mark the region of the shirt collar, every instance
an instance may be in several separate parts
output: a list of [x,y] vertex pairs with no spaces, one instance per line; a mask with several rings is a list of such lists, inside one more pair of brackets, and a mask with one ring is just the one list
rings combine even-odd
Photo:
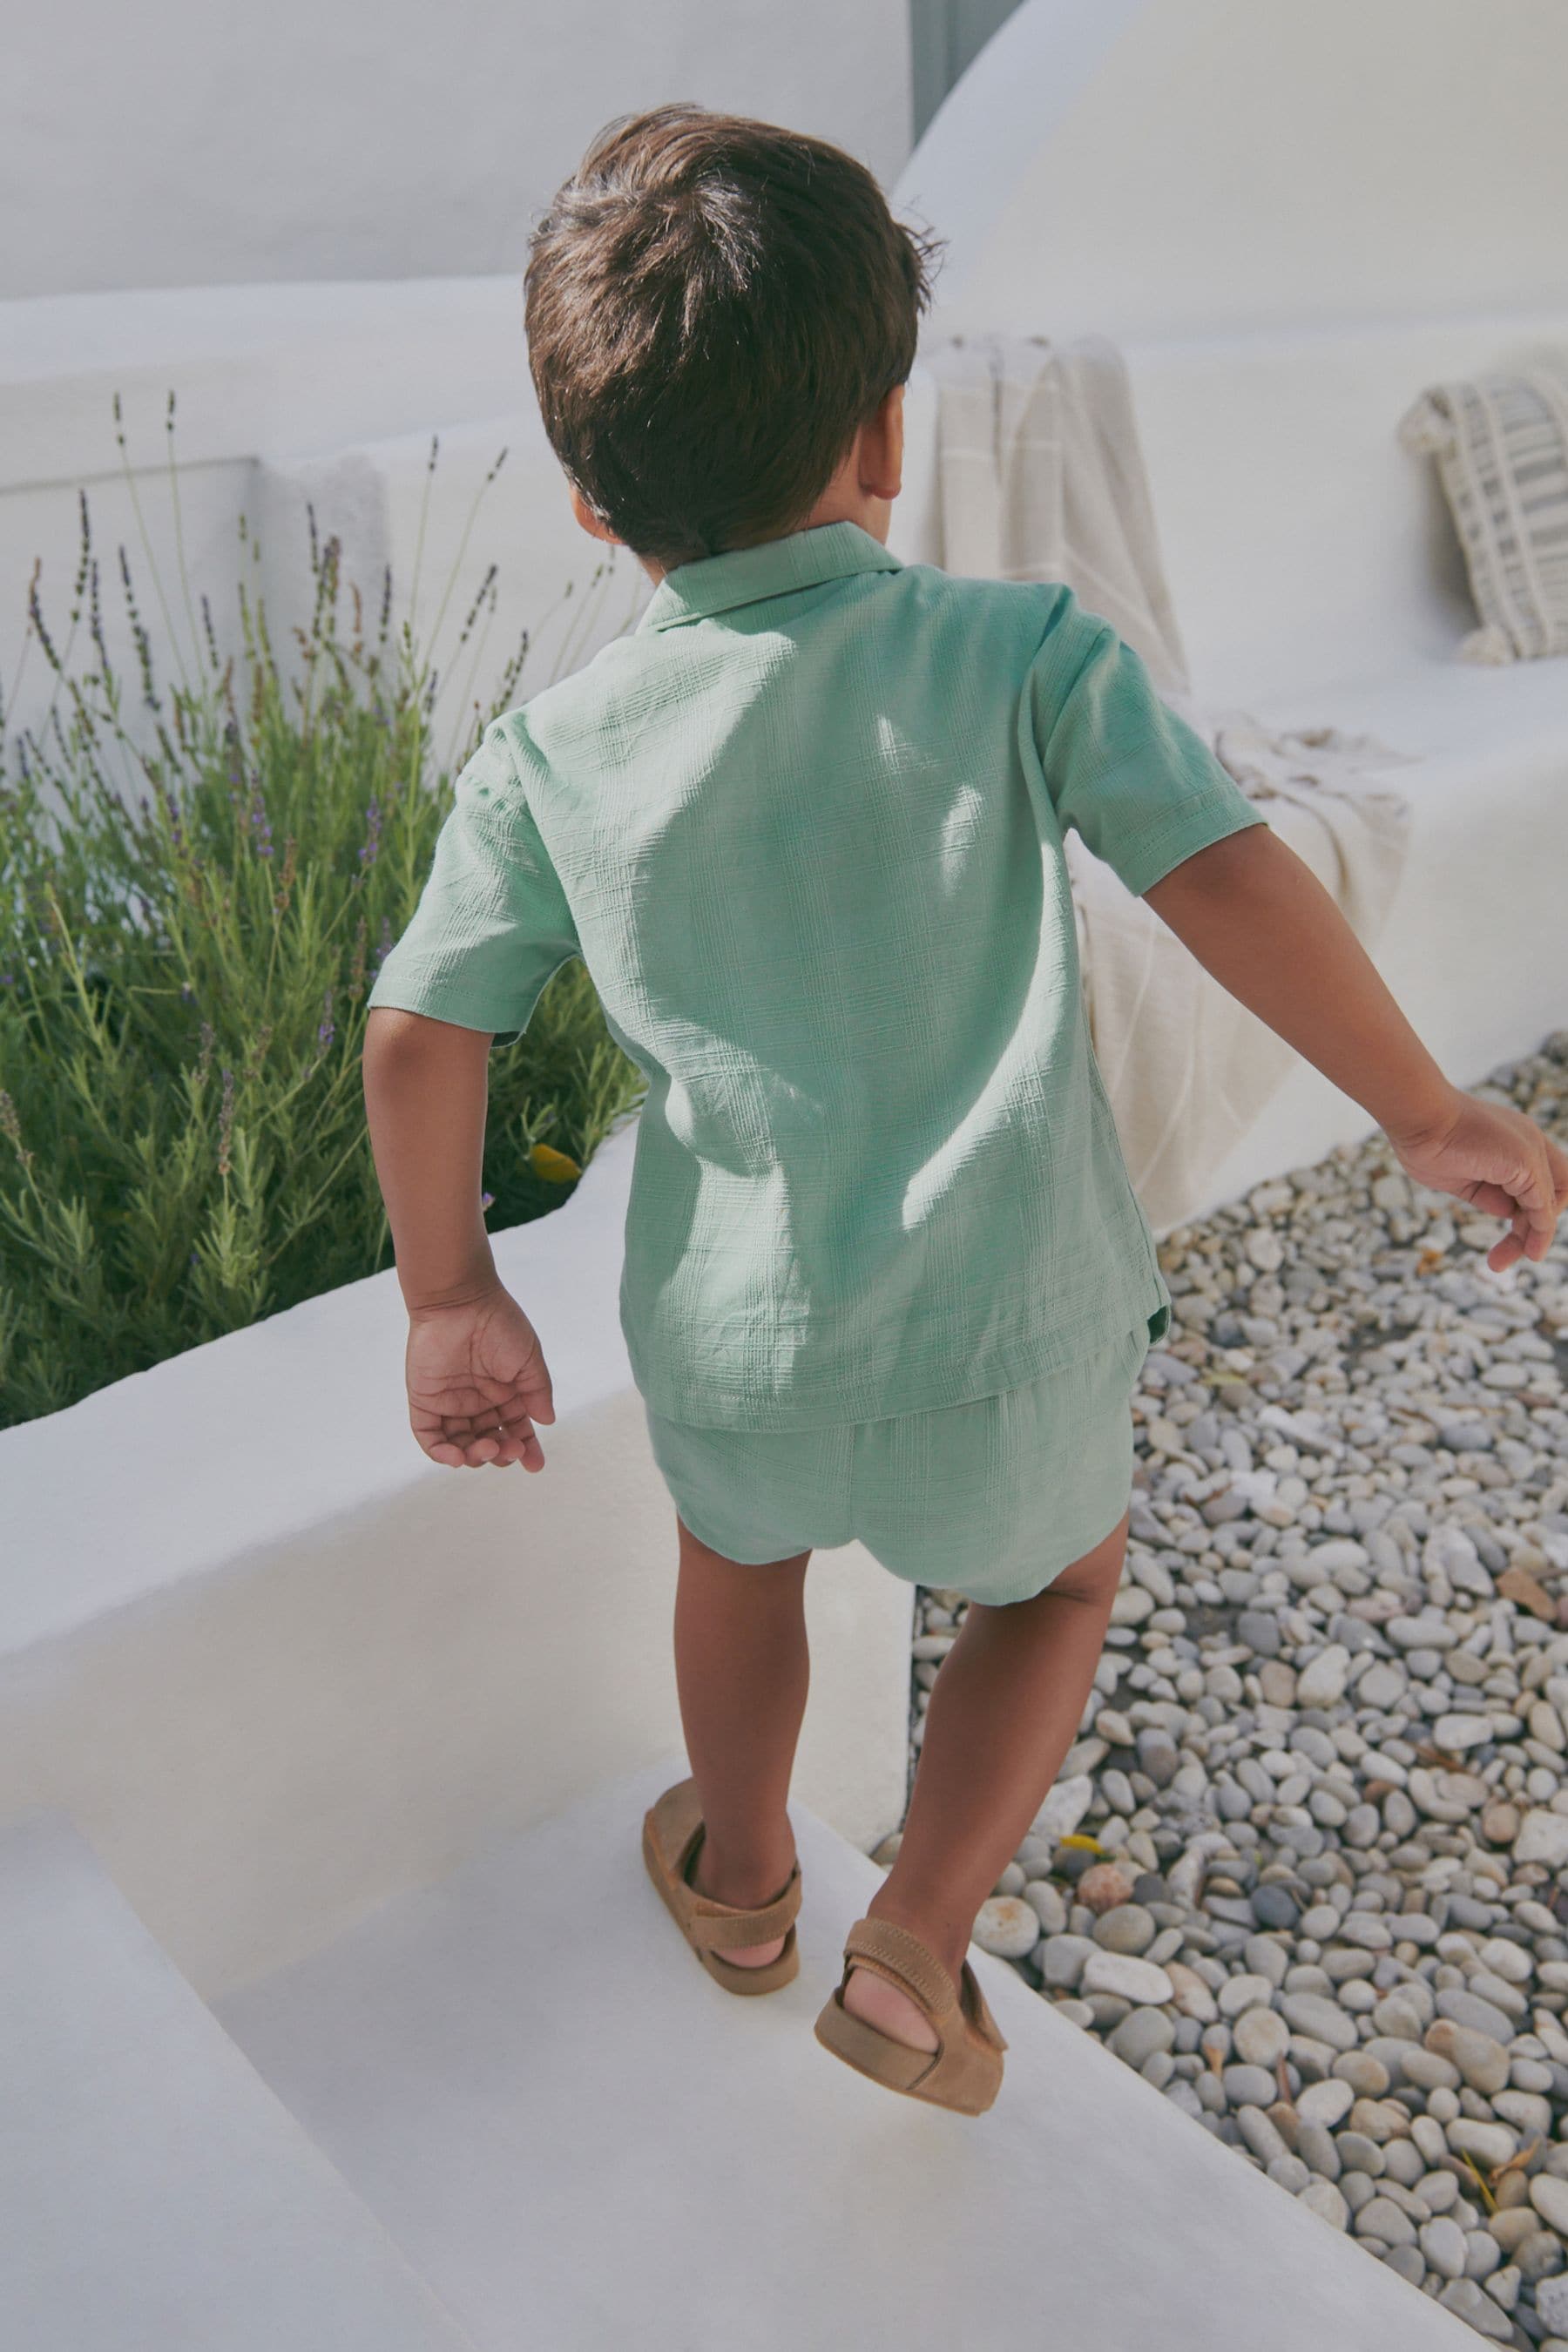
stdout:
[[665,573],[637,624],[637,633],[665,627],[859,572],[902,568],[901,561],[859,525],[844,519],[684,563]]

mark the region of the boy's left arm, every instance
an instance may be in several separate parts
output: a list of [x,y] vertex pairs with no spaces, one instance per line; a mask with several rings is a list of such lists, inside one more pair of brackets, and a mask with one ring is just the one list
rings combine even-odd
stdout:
[[1366,1110],[1384,1130],[1410,1177],[1510,1222],[1487,1259],[1494,1271],[1544,1255],[1568,1194],[1568,1156],[1519,1110],[1481,1101],[1451,1084],[1415,1034],[1331,893],[1281,837],[1194,729],[1159,696],[1144,659],[1068,587],[1047,583],[1041,589],[1043,633],[1027,677],[1026,710],[1058,824],[1070,828],[1149,905],[1221,984]]
[[383,1005],[368,1014],[363,1069],[372,1149],[395,1245],[397,1273],[410,1318],[405,1367],[411,1427],[425,1453],[446,1466],[543,1466],[544,1456],[532,1423],[554,1420],[550,1378],[537,1332],[498,1279],[480,1204],[490,1034]]
[[1488,1264],[1500,1273],[1521,1255],[1539,1262],[1550,1246],[1559,1213],[1568,1202],[1568,1155],[1521,1111],[1476,1098],[1449,1082],[1414,1031],[1334,899],[1308,865],[1265,823],[1236,831],[1186,856],[1141,894],[1212,976],[1370,1114],[1387,1135],[1405,1170],[1417,1182],[1458,1196],[1510,1226],[1489,1254]]

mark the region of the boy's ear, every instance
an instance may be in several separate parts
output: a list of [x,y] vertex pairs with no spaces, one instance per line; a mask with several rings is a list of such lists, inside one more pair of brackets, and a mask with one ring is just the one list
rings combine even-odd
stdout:
[[898,495],[900,488],[904,446],[903,384],[899,383],[885,395],[876,418],[879,480],[876,486],[877,495],[889,499]]
[[589,505],[577,487],[574,483],[570,488],[570,499],[575,519],[581,527],[592,536],[615,546],[623,543]]

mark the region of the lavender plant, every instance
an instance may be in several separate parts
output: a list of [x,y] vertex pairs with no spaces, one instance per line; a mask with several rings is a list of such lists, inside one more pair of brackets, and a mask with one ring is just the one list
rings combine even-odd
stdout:
[[[12,736],[0,708],[0,1426],[60,1409],[117,1378],[390,1263],[390,1243],[365,1134],[359,1064],[369,983],[415,905],[458,771],[491,717],[515,703],[530,646],[526,632],[490,704],[458,710],[444,754],[435,743],[444,684],[406,623],[393,630],[390,573],[369,628],[357,586],[341,586],[339,545],[309,524],[313,610],[290,675],[275,658],[260,595],[240,580],[238,652],[223,653],[206,597],[197,623],[184,572],[171,394],[166,429],[185,637],[155,576],[156,597],[176,677],[161,678],[124,546],[114,566],[136,655],[136,677],[121,677],[110,658],[88,502],[80,494],[80,557],[63,643],[49,629],[34,572],[27,634],[54,677],[45,721]],[[585,971],[573,962],[548,984],[526,1038],[493,1053],[485,1200],[492,1228],[529,1220],[558,1205],[605,1135],[639,1099],[643,1078],[611,1039]],[[497,600],[493,566],[461,627],[454,660],[473,668]],[[241,519],[242,570],[258,552]]]

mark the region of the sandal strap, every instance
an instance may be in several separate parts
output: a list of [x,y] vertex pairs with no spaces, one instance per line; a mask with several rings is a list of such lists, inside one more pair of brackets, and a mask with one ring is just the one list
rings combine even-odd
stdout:
[[869,1964],[873,1971],[891,1980],[914,2000],[935,2028],[958,2006],[957,1991],[946,1969],[919,1937],[900,1924],[869,1915],[853,1924],[844,1944],[846,1979],[852,1964]]
[[769,1905],[752,1909],[727,1906],[690,1889],[691,1906],[688,1927],[689,1938],[696,1948],[720,1952],[766,1942],[785,1932],[799,1912],[801,1902],[801,1874],[798,1859],[784,1889]]

